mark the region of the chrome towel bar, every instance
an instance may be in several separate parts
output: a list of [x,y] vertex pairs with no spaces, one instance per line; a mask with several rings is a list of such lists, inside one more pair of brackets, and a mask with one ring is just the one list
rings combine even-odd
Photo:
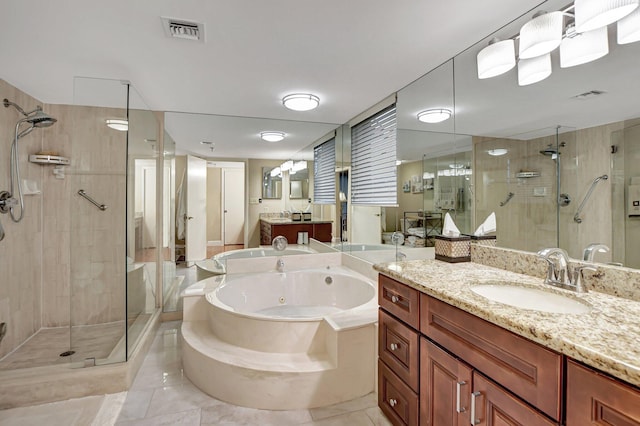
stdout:
[[103,211],[107,209],[109,207],[104,204],[101,204],[97,202],[92,198],[88,195],[86,194],[85,190],[81,189],[78,192],[79,195],[87,200],[97,207],[99,209]]

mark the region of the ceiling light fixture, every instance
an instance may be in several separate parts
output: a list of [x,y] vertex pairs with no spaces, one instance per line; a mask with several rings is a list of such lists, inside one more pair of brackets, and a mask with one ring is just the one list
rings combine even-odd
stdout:
[[487,151],[488,154],[492,156],[500,156],[504,155],[508,153],[508,150],[503,148],[494,148],[496,149],[491,149]]
[[282,100],[283,105],[289,109],[297,111],[307,111],[312,110],[319,106],[320,98],[312,94],[296,93],[285,96]]
[[115,130],[122,131],[128,131],[128,120],[124,119],[106,119],[105,122],[108,127]]
[[477,56],[478,79],[482,79],[494,77],[503,74],[512,69],[516,65],[515,52],[515,42],[513,39],[501,40],[495,38],[490,41],[489,45],[480,51]]
[[260,136],[262,140],[269,142],[278,142],[283,140],[285,136],[285,133],[276,131],[265,131],[260,133]]
[[550,76],[552,71],[551,59],[551,55],[548,53],[545,55],[529,59],[521,59],[518,63],[518,85],[523,86],[533,84],[543,80]]
[[419,121],[432,124],[441,122],[445,121],[451,117],[452,111],[448,109],[439,108],[437,109],[430,109],[422,111],[417,114],[417,117]]
[[575,20],[575,24],[577,32],[585,32],[604,27],[623,18],[635,10],[638,6],[640,0],[575,0],[574,4]]
[[562,41],[562,33],[564,28],[563,21],[564,23],[563,13],[559,11],[549,13],[542,11],[536,14],[532,20],[524,24],[520,31],[519,54],[519,59],[529,59],[544,55],[552,51],[560,45]]
[[560,46],[560,67],[565,68],[583,64],[596,60],[608,54],[609,53],[607,28],[604,27],[579,34],[575,32],[575,26],[569,25],[566,31],[567,37],[564,38]]
[[640,41],[640,6],[634,11],[617,22],[617,44],[626,44],[638,41]]

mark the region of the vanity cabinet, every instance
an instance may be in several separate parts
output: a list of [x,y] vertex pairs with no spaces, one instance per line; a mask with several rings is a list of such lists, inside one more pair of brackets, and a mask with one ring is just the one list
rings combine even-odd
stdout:
[[640,390],[611,378],[571,360],[567,364],[567,405],[566,426],[596,425],[619,426],[640,426]]
[[315,223],[311,222],[296,222],[280,223],[274,224],[264,220],[260,220],[260,245],[270,245],[274,237],[281,235],[285,237],[289,244],[297,244],[298,232],[307,232],[309,237],[321,242],[331,242],[332,234],[332,224],[328,222]]

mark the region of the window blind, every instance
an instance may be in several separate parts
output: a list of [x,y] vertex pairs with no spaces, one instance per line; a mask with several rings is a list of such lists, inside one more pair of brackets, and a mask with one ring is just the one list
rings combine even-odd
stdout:
[[352,162],[351,179],[351,199],[353,204],[357,204],[381,206],[397,206],[397,177],[396,154],[396,107],[394,104],[351,128],[352,140],[351,156]]
[[314,150],[314,203],[321,204],[336,204],[335,166],[335,137],[313,148]]

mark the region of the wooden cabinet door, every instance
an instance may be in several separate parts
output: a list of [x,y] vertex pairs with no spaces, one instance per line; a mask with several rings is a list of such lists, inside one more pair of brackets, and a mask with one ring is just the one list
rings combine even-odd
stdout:
[[470,409],[470,424],[482,426],[549,426],[557,424],[516,397],[512,395],[474,370],[473,375],[473,392],[471,396]]
[[567,365],[567,389],[566,426],[598,425],[615,426],[640,426],[640,391],[596,372],[570,360]]
[[420,426],[466,426],[470,424],[470,401],[472,386],[472,369],[426,339],[422,336],[420,344],[420,363],[421,367],[420,386]]

